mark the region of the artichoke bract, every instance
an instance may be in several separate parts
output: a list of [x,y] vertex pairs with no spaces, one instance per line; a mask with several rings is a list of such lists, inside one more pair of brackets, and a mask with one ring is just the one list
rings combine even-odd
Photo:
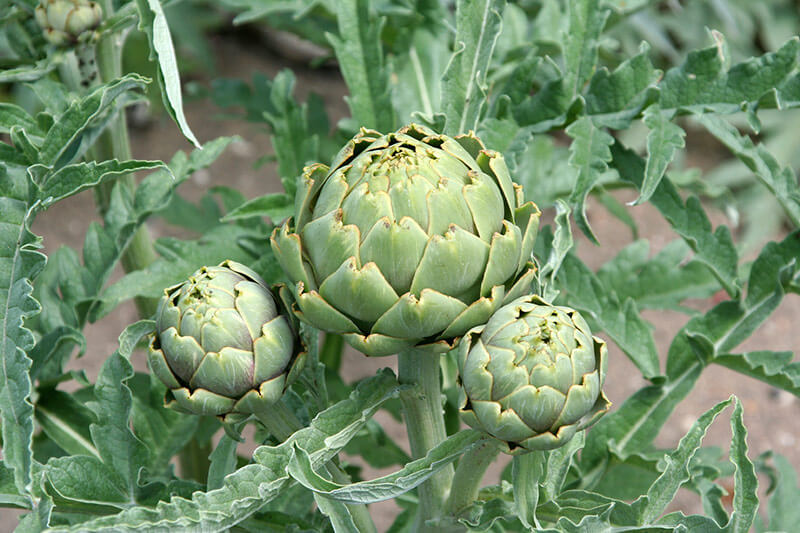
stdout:
[[266,283],[251,269],[232,261],[225,261],[217,267],[202,267],[184,283],[165,289],[156,314],[156,331],[150,343],[148,361],[152,371],[168,388],[166,404],[175,409],[196,414],[221,416],[227,421],[267,411],[278,400],[302,368],[305,356],[288,312],[282,312]]
[[102,9],[98,3],[87,0],[41,0],[35,11],[35,19],[44,32],[45,38],[54,45],[61,46],[76,42],[85,34],[96,28],[102,20]]
[[463,420],[470,426],[507,443],[509,453],[558,448],[580,431],[593,424],[611,407],[602,390],[607,368],[607,349],[604,341],[592,335],[588,325],[578,312],[570,308],[550,305],[536,295],[527,295],[499,309],[486,325],[474,328],[462,339],[458,352],[460,382],[460,410]]
[[281,266],[292,282],[297,316],[321,330],[342,334],[350,345],[370,356],[391,355],[412,347],[438,353],[451,349],[458,338],[472,327],[484,323],[502,303],[528,293],[534,273],[531,255],[541,213],[532,202],[523,203],[521,188],[513,183],[501,154],[486,149],[472,133],[452,138],[413,124],[386,135],[363,128],[336,156],[330,168],[320,164],[307,167],[296,200],[294,229],[290,219],[272,233],[271,244]]

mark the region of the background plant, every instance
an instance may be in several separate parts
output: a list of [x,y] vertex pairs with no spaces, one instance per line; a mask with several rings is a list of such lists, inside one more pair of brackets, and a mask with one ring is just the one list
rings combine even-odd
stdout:
[[[781,457],[748,459],[741,405],[735,398],[714,406],[699,418],[674,450],[657,449],[652,442],[709,365],[721,365],[800,396],[798,369],[791,352],[736,351],[782,302],[800,291],[800,193],[792,159],[793,119],[800,101],[796,15],[790,2],[558,2],[362,0],[297,2],[225,0],[236,24],[268,24],[320,46],[321,60],[334,59],[348,87],[351,116],[332,127],[319,98],[295,101],[291,70],[249,81],[214,79],[206,93],[221,107],[233,108],[270,130],[283,191],[247,200],[233,189],[216,189],[216,200],[192,204],[177,193],[178,184],[213,162],[233,139],[221,138],[199,145],[186,120],[170,28],[203,41],[200,26],[165,16],[165,9],[196,9],[209,22],[222,16],[194,2],[102,1],[104,20],[93,32],[67,47],[47,42],[34,18],[35,0],[1,2],[0,56],[5,100],[0,106],[0,347],[0,407],[3,445],[0,504],[27,510],[19,529],[72,528],[76,530],[186,528],[306,531],[370,529],[361,504],[395,497],[402,509],[391,531],[411,530],[418,507],[413,487],[457,461],[467,465],[486,461],[486,440],[471,430],[458,431],[455,354],[442,357],[447,440],[414,462],[371,419],[379,408],[399,414],[398,396],[408,391],[388,370],[349,387],[339,375],[342,339],[306,328],[302,333],[310,346],[306,369],[284,400],[304,428],[288,436],[258,430],[253,458],[236,456],[236,428],[213,440],[220,427],[216,419],[182,415],[163,408],[164,388],[155,378],[133,371],[129,356],[153,326],[148,320],[164,287],[179,283],[198,268],[230,259],[249,265],[270,283],[284,279],[266,240],[274,225],[291,214],[298,178],[307,162],[328,162],[361,125],[388,133],[413,120],[451,136],[473,130],[489,147],[504,154],[512,176],[552,221],[542,229],[534,254],[539,263],[538,294],[580,311],[595,333],[612,342],[610,361],[625,354],[649,383],[587,431],[554,452],[529,454],[465,506],[449,510],[430,527],[461,529],[591,531],[613,527],[634,530],[792,530],[798,487],[790,464]],[[637,233],[632,207],[621,202],[620,189],[632,191],[633,204],[650,203],[674,230],[675,240],[653,257],[639,240],[594,273],[575,253],[571,222],[589,240],[604,245],[585,209],[590,196]],[[131,158],[125,109],[144,101],[148,84],[194,148],[165,162]],[[89,226],[82,251],[62,247],[45,258],[30,223],[54,203],[91,188],[103,221]],[[121,334],[119,351],[109,355],[95,383],[65,365],[84,351],[84,327],[132,298],[143,319]],[[680,156],[698,130],[716,138],[739,160],[739,171],[726,164],[706,173],[691,169]],[[644,309],[687,312],[687,321],[669,345],[662,363]],[[768,224],[752,225],[735,240],[729,223],[712,226],[703,198],[712,199],[728,213],[760,221],[767,212],[780,240],[764,244]],[[123,68],[123,41],[133,30],[148,47],[156,82]],[[732,403],[730,464],[701,442],[711,422]],[[202,238],[152,240],[144,223],[155,215],[205,230]],[[334,469],[339,450],[395,472],[366,482],[352,465]],[[698,494],[705,515],[663,514],[681,486]],[[718,303],[699,312],[686,301],[716,294]],[[770,486],[759,515],[758,470]],[[108,280],[119,262],[128,274],[112,283]],[[727,478],[732,478],[733,502],[723,505]],[[96,75],[80,63],[92,58],[97,59]],[[170,461],[179,456],[179,474]]]

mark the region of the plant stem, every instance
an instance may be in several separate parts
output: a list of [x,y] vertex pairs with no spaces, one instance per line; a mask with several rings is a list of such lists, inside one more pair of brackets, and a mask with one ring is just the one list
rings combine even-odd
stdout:
[[[268,411],[256,413],[257,418],[273,436],[283,442],[303,426],[292,411],[281,401],[271,405]],[[359,532],[364,533],[378,533],[365,504],[346,504],[351,516]],[[341,484],[348,484],[352,481],[335,461],[331,460],[325,466],[335,482]]]
[[208,478],[209,456],[212,450],[210,441],[202,446],[196,438],[192,438],[181,451],[179,458],[181,473],[182,477],[193,479],[198,482],[205,484]]
[[[95,157],[101,160],[113,159],[128,160],[132,158],[126,118],[124,110],[120,110],[96,144]],[[121,76],[122,68],[122,48],[124,44],[124,35],[116,33],[106,36],[97,43],[97,58],[100,82],[106,83]],[[151,264],[157,257],[147,227],[141,224],[122,254],[121,263],[126,272],[140,270]],[[113,186],[117,183],[126,188],[132,193],[137,188],[134,176],[129,174],[118,178],[115,182],[104,183],[97,188],[96,199],[101,216],[105,216],[108,210]],[[149,298],[135,298],[135,304],[141,318],[148,318],[154,314],[157,306],[157,299]],[[102,0],[101,5],[106,19],[114,13],[113,0]]]
[[[428,451],[446,439],[446,434],[441,397],[439,356],[412,348],[398,354],[399,371],[398,376],[400,383],[414,385],[414,387],[400,394],[412,455],[415,459],[424,457]],[[424,532],[434,532],[437,528],[427,526],[426,521],[442,517],[442,508],[449,491],[454,472],[452,465],[447,465],[418,487],[419,505],[415,531]]]
[[482,481],[489,466],[496,457],[500,450],[499,442],[488,437],[479,441],[462,456],[455,471],[450,495],[447,501],[445,509],[447,515],[454,517],[476,500]]

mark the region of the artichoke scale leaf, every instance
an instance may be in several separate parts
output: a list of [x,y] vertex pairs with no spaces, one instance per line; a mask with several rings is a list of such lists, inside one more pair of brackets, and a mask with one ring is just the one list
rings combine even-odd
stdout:
[[484,297],[480,297],[464,309],[450,324],[439,337],[442,339],[455,339],[460,337],[474,327],[485,324],[496,310],[498,309],[504,299],[505,289],[502,285],[492,287],[490,296]]
[[271,379],[285,371],[289,364],[293,355],[293,345],[295,341],[294,333],[289,325],[287,319],[283,316],[279,315],[263,324],[261,334],[253,343],[254,374],[253,383],[257,384]]
[[298,231],[302,230],[303,226],[308,222],[312,212],[311,204],[316,202],[316,198],[325,182],[330,170],[326,165],[318,163],[305,167],[301,180],[300,186],[295,196],[295,212],[297,216],[296,225]]
[[281,399],[286,387],[286,374],[281,374],[269,380],[264,381],[258,385],[258,389],[252,389],[246,392],[235,404],[230,412],[241,414],[249,414],[268,413],[271,406]]
[[360,330],[352,320],[332,306],[316,291],[305,292],[304,287],[302,283],[298,283],[295,287],[294,296],[299,312],[295,310],[295,315],[305,322],[315,327],[324,331],[341,334],[358,332]]
[[181,380],[185,383],[188,383],[194,374],[197,368],[205,356],[205,352],[195,338],[187,336],[180,336],[175,329],[171,327],[159,334],[160,351],[164,354],[164,359],[170,370]]
[[535,278],[536,272],[536,268],[534,264],[529,262],[526,266],[526,270],[522,274],[505,294],[501,305],[505,305],[515,300],[531,293],[531,287]]
[[427,234],[433,236],[439,236],[446,235],[453,227],[457,227],[470,234],[474,234],[473,218],[468,205],[462,191],[462,185],[450,180],[442,180],[438,185],[427,193],[427,217],[428,221]]
[[385,216],[375,224],[367,234],[361,245],[360,252],[361,259],[363,264],[374,263],[397,294],[408,292],[428,241],[428,236],[415,220],[405,216],[398,222],[392,222]]
[[357,267],[355,258],[350,257],[341,266],[322,283],[319,290],[320,296],[328,302],[335,302],[337,309],[350,317],[367,322],[374,323],[397,301],[399,297],[375,263],[367,263],[361,268]]
[[519,261],[522,245],[522,236],[519,228],[507,221],[503,221],[503,231],[493,233],[490,242],[489,254],[484,274],[481,283],[481,296],[487,295],[493,286],[503,285],[517,273],[519,266]]
[[226,397],[237,397],[243,394],[253,386],[254,369],[253,352],[226,346],[218,352],[209,352],[205,356],[189,382],[190,387],[194,389],[205,389],[212,390]]
[[148,363],[151,370],[169,389],[179,388],[181,386],[169,366],[165,359],[164,353],[161,349],[153,348],[153,342],[152,340],[148,352]]
[[197,389],[190,391],[186,388],[178,388],[170,391],[173,399],[177,406],[187,412],[207,416],[218,416],[223,415],[231,411],[236,402],[232,399],[212,392],[205,389]]
[[[232,347],[242,350],[250,350],[252,346],[252,338],[246,324],[241,315],[234,308],[224,309],[217,308],[208,311],[201,317],[196,313],[197,320],[202,320],[199,334],[200,344],[205,352],[217,352],[227,347]],[[189,316],[188,311],[183,317]]]
[[311,290],[315,290],[316,286],[313,276],[308,265],[303,258],[303,251],[301,240],[299,235],[294,233],[289,233],[288,222],[287,220],[281,227],[275,228],[270,239],[271,247],[276,258],[282,270],[295,282],[301,282]]
[[487,368],[492,362],[493,358],[486,348],[482,340],[478,339],[469,349],[469,353],[459,371],[463,387],[469,397],[476,401],[491,401],[493,397],[492,392],[494,388],[494,377],[488,372]]
[[593,372],[584,376],[582,384],[572,386],[566,396],[566,401],[562,410],[558,418],[554,423],[553,427],[557,427],[576,423],[587,413],[591,411],[593,406],[596,402],[600,392],[599,376],[597,372]]
[[494,234],[501,230],[504,221],[503,216],[504,211],[503,200],[497,186],[482,173],[470,173],[471,181],[463,187],[462,192],[473,219],[473,223],[479,237],[488,243]]
[[512,221],[516,222],[515,216],[515,209],[519,204],[513,181],[503,157],[498,152],[491,150],[485,150],[480,153],[476,159],[479,166],[484,173],[494,178],[502,193],[505,201],[506,209],[506,213],[512,217]]
[[303,228],[301,235],[305,250],[316,275],[316,280],[324,280],[340,267],[349,258],[354,256],[358,262],[360,238],[360,233],[357,227],[352,225],[343,225],[342,220],[342,210],[338,209],[310,222]]
[[479,425],[474,428],[486,431],[494,437],[501,440],[509,442],[519,442],[530,437],[534,432],[520,417],[517,413],[512,410],[506,410],[501,408],[500,404],[494,401],[472,401],[471,406]]
[[423,289],[432,289],[445,295],[457,297],[478,285],[486,267],[489,254],[489,245],[476,236],[455,225],[451,225],[445,235],[433,235],[429,240],[411,284],[410,292],[419,295]]
[[552,387],[545,386],[526,385],[517,389],[507,397],[497,400],[504,409],[511,409],[531,428],[536,432],[544,432],[553,427],[566,405],[567,397]]
[[369,182],[362,182],[353,189],[344,199],[341,203],[342,215],[342,222],[345,226],[352,225],[358,227],[361,235],[365,235],[377,222],[388,215],[392,217],[392,204],[390,196],[385,190],[370,190]]
[[403,339],[431,337],[438,334],[446,328],[467,306],[460,300],[428,288],[421,290],[419,298],[410,293],[405,294],[385,313],[376,321],[371,332]]
[[517,448],[516,453],[525,453],[528,451],[541,451],[554,449],[563,445],[573,437],[577,433],[578,428],[575,424],[568,426],[561,426],[556,434],[549,432],[541,433],[527,439],[520,441],[519,445],[522,449]]
[[394,355],[415,345],[418,339],[402,339],[376,333],[373,333],[366,336],[358,333],[343,334],[344,340],[354,348],[367,356],[378,357],[389,356]]
[[531,202],[524,204],[515,211],[515,221],[522,231],[522,243],[519,260],[518,272],[522,271],[527,263],[531,261],[533,250],[538,232],[541,214],[537,206]]
[[252,339],[258,338],[261,334],[262,326],[278,313],[274,300],[271,295],[267,290],[265,285],[260,284],[254,281],[241,281],[236,284],[234,289],[236,294],[234,305],[236,311],[243,320]]
[[[347,180],[347,172],[352,167],[348,166],[336,171],[326,178],[325,185],[319,191],[314,201],[313,206],[308,206],[309,213],[303,212],[297,215],[303,216],[304,222],[303,227],[312,220],[315,220],[340,208],[347,197],[350,190],[350,185]],[[298,226],[298,231],[303,231]]]

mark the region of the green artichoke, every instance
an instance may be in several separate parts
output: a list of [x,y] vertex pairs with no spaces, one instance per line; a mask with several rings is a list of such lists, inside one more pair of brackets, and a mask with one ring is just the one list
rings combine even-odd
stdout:
[[484,148],[480,140],[471,134],[451,138],[414,124],[387,135],[363,128],[336,156],[330,168],[320,164],[307,167],[296,201],[296,226],[291,230],[291,218],[273,232],[271,242],[280,265],[293,283],[296,314],[304,321],[325,331],[343,334],[348,343],[369,356],[391,355],[415,346],[438,354],[452,348],[457,339],[472,327],[484,323],[501,304],[528,293],[535,272],[530,259],[541,213],[532,202],[523,203],[521,187],[513,184],[501,154]]
[[195,414],[223,416],[226,422],[263,412],[279,399],[301,369],[305,358],[288,312],[281,313],[278,304],[264,281],[251,269],[232,261],[226,261],[218,266],[201,268],[184,283],[165,289],[156,314],[156,331],[150,343],[148,361],[151,369],[168,388],[166,405],[178,410]]
[[610,403],[602,392],[607,366],[607,350],[605,342],[592,335],[587,324],[577,311],[570,308],[550,305],[536,295],[528,295],[502,307],[485,325],[474,328],[462,339],[458,353],[461,386],[460,401],[462,418],[469,425],[507,443],[510,452],[551,449],[563,445],[579,431],[593,424],[609,409]]
[[98,3],[87,0],[40,0],[40,4],[35,8],[35,19],[44,32],[45,38],[54,45],[61,46],[76,42],[84,35],[97,27],[102,20],[102,9]]

